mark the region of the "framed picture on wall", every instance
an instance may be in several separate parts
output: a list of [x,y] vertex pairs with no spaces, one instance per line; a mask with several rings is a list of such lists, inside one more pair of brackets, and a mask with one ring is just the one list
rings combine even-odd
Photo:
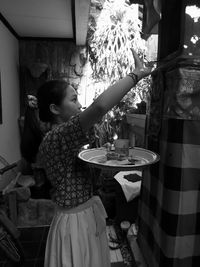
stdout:
[[0,73],[0,124],[2,124],[2,105],[1,92],[1,71]]

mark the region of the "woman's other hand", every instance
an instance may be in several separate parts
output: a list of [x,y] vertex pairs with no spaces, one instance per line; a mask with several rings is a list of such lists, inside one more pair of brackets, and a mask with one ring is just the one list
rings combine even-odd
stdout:
[[38,104],[37,99],[35,96],[31,95],[27,95],[28,105],[30,108],[37,109],[38,108]]

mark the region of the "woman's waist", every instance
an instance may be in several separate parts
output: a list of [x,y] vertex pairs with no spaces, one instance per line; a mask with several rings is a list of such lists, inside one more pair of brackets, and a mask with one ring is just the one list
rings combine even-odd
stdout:
[[73,214],[81,212],[95,205],[98,205],[96,206],[103,208],[100,206],[104,206],[103,205],[100,198],[98,197],[100,196],[93,196],[86,201],[74,207],[70,207],[69,209],[69,207],[61,206],[57,204],[56,205],[56,211],[58,212],[70,214]]
[[[107,214],[103,205],[100,198],[97,196],[93,196],[87,201],[81,204],[74,208],[68,209],[63,207],[57,206],[57,211],[56,216],[66,216],[70,218],[75,218],[78,220],[82,220],[84,215],[84,221],[87,222],[89,229],[94,230],[96,235],[97,236],[106,231],[106,222]],[[84,212],[87,210],[89,212]]]

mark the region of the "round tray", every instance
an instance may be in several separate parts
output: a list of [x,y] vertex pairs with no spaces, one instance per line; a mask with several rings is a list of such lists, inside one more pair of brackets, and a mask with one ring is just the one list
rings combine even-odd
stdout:
[[87,163],[92,167],[116,171],[126,171],[136,169],[143,169],[146,167],[159,161],[160,158],[159,155],[149,150],[144,149],[135,147],[136,148],[130,148],[129,151],[129,156],[133,156],[131,157],[139,162],[130,165],[130,163],[127,165],[128,160],[123,161],[111,160],[107,161],[103,163],[99,162],[98,161],[106,157],[107,151],[105,148],[99,148],[84,150],[79,153],[78,157],[82,160]]

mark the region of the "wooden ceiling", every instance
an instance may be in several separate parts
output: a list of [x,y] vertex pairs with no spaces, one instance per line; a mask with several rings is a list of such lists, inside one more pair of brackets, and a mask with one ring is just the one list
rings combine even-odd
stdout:
[[8,25],[16,34],[20,38],[45,38],[68,39],[74,39],[77,45],[85,45],[86,41],[87,32],[88,26],[88,21],[90,5],[90,0],[19,0],[15,1],[11,0],[0,0],[0,6],[1,20]]

